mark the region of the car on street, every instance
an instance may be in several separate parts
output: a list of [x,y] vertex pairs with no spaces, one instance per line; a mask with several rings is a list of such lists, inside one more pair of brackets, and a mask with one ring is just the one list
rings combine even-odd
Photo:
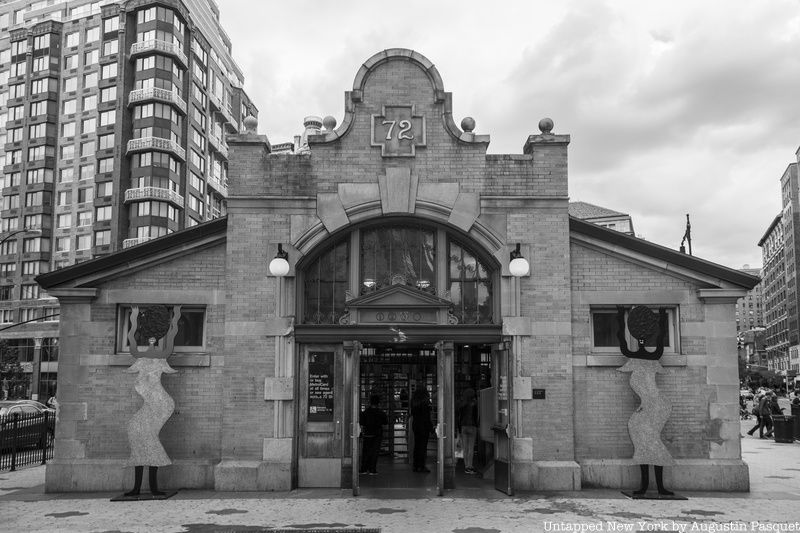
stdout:
[[40,448],[51,445],[53,441],[55,428],[55,411],[38,402],[30,400],[2,400],[0,404],[0,449],[7,450],[13,448],[15,443],[18,449],[31,446],[35,446]]

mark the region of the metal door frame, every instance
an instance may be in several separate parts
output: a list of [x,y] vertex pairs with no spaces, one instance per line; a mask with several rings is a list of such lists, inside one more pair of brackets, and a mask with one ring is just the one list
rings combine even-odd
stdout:
[[[492,374],[498,378],[495,387],[495,423],[492,427],[494,433],[495,459],[495,475],[494,484],[496,489],[510,496],[514,495],[514,486],[513,482],[514,468],[513,454],[514,416],[513,376],[514,372],[512,344],[509,339],[492,347]],[[500,394],[506,394],[507,410],[504,423],[498,423]],[[498,458],[502,449],[507,457],[505,479],[498,473]],[[505,361],[505,371],[504,375],[499,374],[501,358]],[[504,387],[502,386],[505,379]]]

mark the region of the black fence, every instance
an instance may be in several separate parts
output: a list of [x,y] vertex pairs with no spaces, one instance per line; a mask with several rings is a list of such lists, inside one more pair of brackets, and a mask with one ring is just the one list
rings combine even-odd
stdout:
[[14,471],[18,467],[33,464],[45,464],[47,460],[53,458],[53,448],[55,424],[55,417],[53,413],[46,412],[42,413],[15,413],[5,416],[0,416],[0,471],[7,470]]

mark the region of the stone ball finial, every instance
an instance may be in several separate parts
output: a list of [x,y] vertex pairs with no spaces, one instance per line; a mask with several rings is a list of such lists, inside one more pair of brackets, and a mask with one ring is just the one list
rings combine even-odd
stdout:
[[247,133],[254,134],[257,132],[257,128],[258,122],[257,118],[252,115],[248,115],[243,121],[244,126]]
[[554,126],[553,120],[549,118],[544,118],[539,121],[538,127],[543,134],[551,134],[552,130]]
[[471,117],[465,117],[461,122],[461,127],[464,132],[471,133],[475,128],[476,124],[475,120]]
[[323,125],[325,129],[329,131],[333,131],[337,125],[337,121],[335,117],[329,115],[323,118]]

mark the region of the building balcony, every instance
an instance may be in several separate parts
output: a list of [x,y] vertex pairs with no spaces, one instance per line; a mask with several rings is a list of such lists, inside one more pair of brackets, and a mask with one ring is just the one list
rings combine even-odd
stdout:
[[183,196],[169,189],[149,186],[138,188],[132,188],[125,191],[124,203],[147,200],[164,200],[172,203],[180,208],[184,208],[184,200]]
[[227,198],[228,194],[228,190],[227,183],[223,183],[222,181],[217,178],[213,176],[209,176],[207,181],[207,185],[213,188],[218,192],[224,197]]
[[219,137],[210,132],[208,139],[212,147],[222,155],[225,159],[229,159],[229,151],[227,146],[223,140]]
[[176,92],[156,87],[149,87],[151,88],[135,89],[130,92],[128,105],[152,101],[156,101],[168,103],[174,106],[185,115],[187,111],[187,106],[186,101],[179,96]]
[[185,162],[186,158],[186,150],[173,140],[159,137],[144,137],[129,140],[127,144],[127,155],[132,153],[152,150],[169,152],[175,155]]
[[157,39],[151,39],[149,40],[132,43],[130,53],[132,59],[138,56],[155,52],[167,54],[178,60],[185,70],[188,66],[187,56],[184,54],[180,45]]
[[142,237],[138,238],[132,238],[123,240],[123,249],[138,245],[145,242],[153,239],[153,237]]

